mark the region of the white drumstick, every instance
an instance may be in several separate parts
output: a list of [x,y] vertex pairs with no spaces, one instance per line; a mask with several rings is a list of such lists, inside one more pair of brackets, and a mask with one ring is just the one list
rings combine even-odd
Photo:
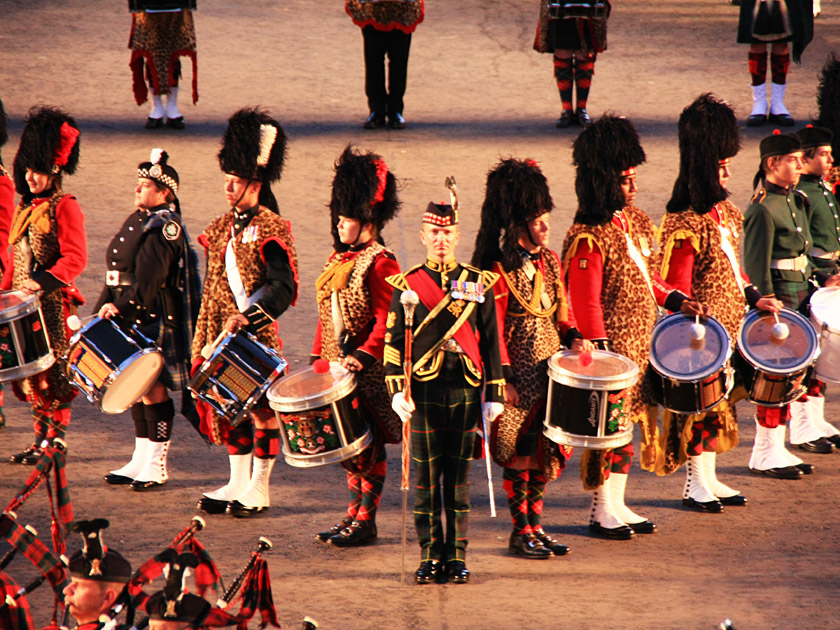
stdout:
[[210,344],[204,346],[201,351],[201,355],[203,359],[208,360],[212,355],[218,345],[227,335],[229,331],[223,330],[215,340]]

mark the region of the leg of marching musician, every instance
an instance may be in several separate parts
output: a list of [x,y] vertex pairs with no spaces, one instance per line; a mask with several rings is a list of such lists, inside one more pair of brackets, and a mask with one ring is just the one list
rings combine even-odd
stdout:
[[[355,513],[350,523],[331,536],[326,542],[336,546],[343,547],[361,546],[374,542],[377,537],[377,531],[375,518],[384,484],[387,463],[384,445],[370,447],[350,460],[357,469],[354,481],[358,481],[358,503],[355,507]],[[348,508],[348,516],[355,500],[351,489],[351,504]],[[348,483],[351,477],[348,471]]]
[[510,552],[528,559],[548,559],[552,554],[534,534],[530,520],[531,509],[529,504],[530,484],[530,476],[538,471],[522,470],[506,467],[503,470],[503,486],[507,494],[509,507],[513,522],[513,530],[510,537],[508,548]]
[[682,505],[700,511],[717,513],[722,511],[722,505],[710,487],[705,472],[702,456],[710,438],[710,431],[704,418],[693,423],[692,430],[692,436],[687,446],[686,480],[683,492]]
[[785,435],[785,428],[778,417],[782,412],[762,406],[756,406],[756,432],[754,444],[749,464],[750,471],[756,474],[783,479],[799,479],[804,472],[797,468],[793,456],[784,449]]
[[582,127],[591,123],[591,120],[586,110],[588,95],[590,90],[597,54],[593,52],[586,57],[580,58],[576,58],[575,62],[574,75],[576,95],[576,105],[575,114],[577,119],[578,125]]
[[747,499],[736,490],[729,487],[718,480],[716,476],[716,461],[717,437],[721,427],[720,417],[715,413],[710,412],[705,419],[705,428],[704,432],[707,437],[703,441],[701,459],[705,480],[710,490],[718,499],[721,505],[742,506],[747,504]]
[[565,128],[571,126],[574,122],[574,117],[572,97],[574,75],[573,60],[570,51],[560,50],[554,50],[554,76],[561,99],[562,111],[560,118],[556,121],[555,126],[559,128]]
[[112,485],[128,485],[136,478],[145,466],[149,444],[148,432],[143,402],[138,402],[131,406],[131,414],[135,429],[135,447],[130,461],[124,466],[104,476],[105,482]]
[[211,514],[221,514],[225,512],[229,502],[234,500],[244,493],[250,482],[251,464],[253,445],[253,424],[249,422],[243,422],[230,431],[227,447],[229,455],[230,475],[229,481],[225,486],[204,494],[198,503],[199,509]]
[[257,409],[251,412],[255,424],[254,455],[252,475],[248,486],[242,495],[228,504],[227,512],[236,517],[250,517],[270,507],[270,477],[279,449],[280,438],[278,421],[272,410]]
[[171,435],[175,411],[173,401],[168,397],[165,401],[151,404],[144,404],[144,414],[146,419],[149,442],[146,461],[144,467],[131,484],[132,491],[145,491],[155,489],[164,485],[168,479],[167,464],[167,457],[171,439]]
[[635,513],[626,506],[624,500],[625,490],[633,455],[633,444],[629,444],[612,450],[612,463],[609,476],[613,477],[610,485],[611,489],[611,503],[613,509],[621,521],[625,522],[632,529],[634,534],[650,534],[656,531],[656,525],[644,517]]

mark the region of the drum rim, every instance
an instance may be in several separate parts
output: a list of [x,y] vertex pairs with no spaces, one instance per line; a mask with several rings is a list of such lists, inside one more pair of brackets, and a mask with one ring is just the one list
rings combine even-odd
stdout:
[[819,301],[823,300],[818,296],[822,292],[824,297],[828,297],[829,293],[837,296],[838,303],[840,300],[840,287],[824,287],[817,290],[810,298],[810,319],[817,331],[826,330],[835,334],[840,334],[840,322],[836,322],[832,325],[826,321],[818,319],[814,311],[814,302],[815,298]]
[[50,353],[41,357],[35,361],[26,364],[0,369],[0,383],[9,382],[31,377],[45,371],[54,365],[56,361],[55,353]]
[[674,313],[659,320],[652,331],[649,358],[649,362],[654,370],[661,376],[685,383],[694,383],[721,371],[730,360],[732,353],[732,343],[728,333],[725,328],[718,320],[711,316],[705,318],[719,333],[720,338],[725,340],[725,351],[720,358],[720,362],[711,363],[704,371],[689,375],[674,372],[664,367],[653,352],[655,337],[657,333],[657,328],[662,327],[670,320],[674,321],[679,317],[689,321],[693,318],[682,313]]
[[[123,408],[117,411],[106,411],[102,404],[110,388],[128,367],[142,357],[147,355],[156,354],[160,357],[160,365],[152,385],[158,380],[165,366],[165,362],[162,351],[156,347],[145,348],[133,354],[122,362],[119,367],[110,374],[103,384],[101,391],[101,396],[97,405],[103,413],[114,415],[123,412],[132,406],[135,401],[133,401]],[[141,395],[145,395],[148,390]]]
[[33,294],[29,295],[19,290],[13,290],[11,291],[3,291],[0,295],[9,295],[13,294],[23,296],[22,304],[0,311],[0,324],[11,322],[41,309],[39,296]]
[[748,324],[762,316],[764,312],[758,309],[750,310],[740,324],[737,336],[737,348],[742,357],[755,368],[773,374],[788,375],[806,368],[814,362],[819,352],[819,337],[811,321],[793,309],[785,307],[780,311],[800,323],[806,331],[810,330],[811,334],[812,347],[808,356],[798,363],[782,369],[765,365],[756,359],[743,344],[743,335]]
[[579,356],[580,352],[572,350],[561,350],[548,358],[547,373],[550,379],[558,384],[575,388],[602,391],[621,390],[636,384],[639,380],[640,372],[638,365],[626,356],[605,350],[594,350],[590,353],[595,357],[599,356],[618,357],[628,368],[627,372],[614,376],[607,377],[591,376],[583,376],[570,372],[555,364],[560,357],[572,355]]
[[[352,442],[335,449],[312,455],[297,455],[291,452],[287,436],[284,431],[284,443],[282,449],[285,462],[292,467],[301,468],[313,468],[342,462],[358,454],[370,445],[373,441],[373,437],[369,427],[364,434]],[[320,461],[316,464],[314,460],[321,460],[327,454],[338,455],[338,459],[331,458],[327,461]]]
[[[580,434],[571,433],[553,425],[549,424],[547,417],[543,422],[543,435],[551,441],[557,444],[582,448],[599,449],[601,450],[615,448],[631,443],[633,439],[633,424],[631,424],[625,429],[619,432],[614,433],[609,436],[600,437],[594,436],[584,436]],[[551,435],[558,435],[563,436],[570,436],[567,442],[560,442],[554,439]],[[575,442],[573,441],[578,435],[581,439]],[[593,442],[600,440],[600,442],[595,443]]]
[[297,376],[305,372],[315,372],[312,366],[306,366],[274,381],[266,394],[271,408],[277,411],[285,412],[304,411],[331,404],[344,398],[355,390],[357,385],[355,375],[341,366],[338,362],[330,362],[330,371],[335,377],[335,368],[345,373],[332,387],[324,391],[304,396],[293,397],[279,395],[276,390],[284,380]]

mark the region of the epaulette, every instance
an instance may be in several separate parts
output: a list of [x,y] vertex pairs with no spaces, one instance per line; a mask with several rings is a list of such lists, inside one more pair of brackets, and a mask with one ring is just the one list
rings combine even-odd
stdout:
[[402,273],[386,277],[386,282],[399,291],[404,291],[410,288],[406,279],[406,275],[421,267],[423,265],[417,265]]
[[485,286],[485,290],[488,290],[494,286],[501,276],[497,273],[490,271],[485,270],[478,272],[482,275],[482,280]]
[[751,199],[750,204],[758,204],[763,203],[764,199],[766,198],[767,194],[766,190],[764,188],[760,188]]

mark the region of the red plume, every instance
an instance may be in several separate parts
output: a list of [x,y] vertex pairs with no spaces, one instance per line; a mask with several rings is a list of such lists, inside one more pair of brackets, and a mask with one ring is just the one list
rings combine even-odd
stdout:
[[323,359],[318,359],[313,362],[312,366],[314,373],[319,374],[324,374],[330,371],[330,363]]
[[79,135],[79,131],[64,121],[60,129],[60,143],[56,150],[54,158],[54,165],[60,168],[66,165],[73,148]]
[[376,173],[378,181],[377,189],[374,197],[371,203],[371,207],[384,200],[384,195],[387,182],[387,175],[389,170],[383,159],[378,159],[374,162],[376,169]]

